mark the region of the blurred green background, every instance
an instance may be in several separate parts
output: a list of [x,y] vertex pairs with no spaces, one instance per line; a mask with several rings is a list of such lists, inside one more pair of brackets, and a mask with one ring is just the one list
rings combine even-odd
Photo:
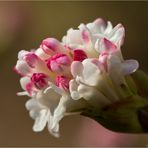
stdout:
[[21,90],[19,83],[19,76],[12,71],[17,59],[17,52],[22,49],[28,50],[32,48],[37,48],[43,39],[49,37],[54,37],[60,40],[62,37],[70,27],[76,28],[81,22],[86,23],[90,22],[99,17],[109,20],[115,25],[118,23],[122,23],[126,29],[126,36],[124,45],[122,48],[123,54],[125,58],[132,58],[136,59],[140,62],[140,66],[143,70],[148,71],[147,59],[148,53],[148,2],[82,2],[54,2],[51,1],[47,2],[0,2],[0,100],[0,146],[75,146],[86,146],[90,147],[95,146],[110,146],[114,147],[127,146],[144,146],[148,145],[148,134],[124,134],[111,132],[104,128],[94,121],[80,116],[67,117],[62,120],[60,126],[61,132],[61,136],[59,139],[53,138],[46,129],[41,133],[34,133],[32,130],[33,121],[29,116],[24,106],[25,102],[29,98],[25,97],[18,97],[15,93]]

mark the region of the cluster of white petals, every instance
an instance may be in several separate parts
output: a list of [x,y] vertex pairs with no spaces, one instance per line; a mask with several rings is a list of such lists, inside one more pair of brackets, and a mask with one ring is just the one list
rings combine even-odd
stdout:
[[119,24],[113,28],[111,22],[106,22],[99,18],[92,23],[84,24],[80,24],[77,30],[69,29],[66,36],[64,36],[61,42],[53,38],[48,38],[43,40],[39,48],[35,50],[27,51],[23,50],[18,53],[18,60],[16,64],[15,69],[21,76],[20,82],[23,90],[23,92],[19,92],[18,95],[26,95],[31,98],[26,103],[26,107],[29,112],[31,118],[35,119],[33,130],[37,132],[42,131],[47,126],[50,133],[57,137],[59,136],[59,121],[66,115],[79,114],[89,107],[99,111],[103,107],[128,96],[131,91],[126,81],[125,76],[130,74],[136,71],[139,65],[136,60],[124,60],[120,48],[124,41],[125,31],[123,26]]

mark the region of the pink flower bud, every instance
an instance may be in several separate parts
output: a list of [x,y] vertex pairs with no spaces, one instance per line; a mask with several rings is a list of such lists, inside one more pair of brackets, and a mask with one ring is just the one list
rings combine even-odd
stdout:
[[40,48],[42,48],[45,53],[51,55],[52,55],[60,51],[61,49],[62,48],[63,48],[61,44],[57,39],[52,38],[48,38],[43,40],[41,46],[40,44]]
[[60,88],[65,89],[63,90],[68,90],[69,88],[69,82],[70,80],[66,77],[62,75],[60,75],[56,77],[56,85]]
[[47,60],[46,60],[48,68],[53,71],[58,72],[60,72],[64,70],[65,66],[69,66],[70,65],[70,61],[69,57],[65,54],[57,54],[53,56]]
[[87,57],[86,53],[82,50],[81,49],[77,49],[73,51],[73,60],[76,61],[81,61],[81,63],[84,59],[88,58]]
[[47,80],[48,82],[47,76],[45,74],[41,73],[34,73],[31,78],[31,82],[34,84],[37,89],[42,89],[48,85]]
[[35,53],[31,52],[29,54],[28,52],[25,56],[24,54],[24,59],[28,65],[32,68],[36,68],[35,67],[36,62],[40,59],[39,58]]

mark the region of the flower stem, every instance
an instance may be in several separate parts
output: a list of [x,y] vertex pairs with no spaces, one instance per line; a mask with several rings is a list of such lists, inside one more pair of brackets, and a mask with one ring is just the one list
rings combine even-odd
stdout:
[[118,132],[131,133],[144,133],[148,132],[148,128],[146,127],[148,124],[148,100],[137,95],[133,96],[132,96],[120,101],[116,102],[115,103],[105,107],[102,110],[99,114],[97,114],[92,111],[93,112],[87,111],[82,113],[82,115],[89,117],[93,119],[101,124],[110,130]]

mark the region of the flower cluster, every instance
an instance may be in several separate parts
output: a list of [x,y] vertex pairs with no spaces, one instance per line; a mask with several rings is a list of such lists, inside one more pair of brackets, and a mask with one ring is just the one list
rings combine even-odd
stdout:
[[128,97],[132,93],[132,90],[126,81],[125,76],[135,72],[139,66],[137,60],[124,60],[120,48],[124,41],[125,31],[123,26],[119,24],[113,28],[111,22],[106,22],[102,19],[99,18],[93,22],[86,25],[81,23],[78,29],[69,29],[66,36],[63,37],[62,42],[59,41],[54,38],[50,38],[44,39],[38,49],[29,51],[22,50],[18,54],[18,60],[15,67],[16,72],[21,75],[20,83],[22,88],[25,91],[17,93],[20,95],[26,95],[31,98],[26,103],[26,107],[30,115],[35,121],[33,128],[34,131],[38,132],[43,130],[47,124],[47,126],[50,133],[57,137],[59,136],[59,122],[65,115],[79,114],[87,108],[93,108],[99,112],[104,106],[111,104],[121,99]]

